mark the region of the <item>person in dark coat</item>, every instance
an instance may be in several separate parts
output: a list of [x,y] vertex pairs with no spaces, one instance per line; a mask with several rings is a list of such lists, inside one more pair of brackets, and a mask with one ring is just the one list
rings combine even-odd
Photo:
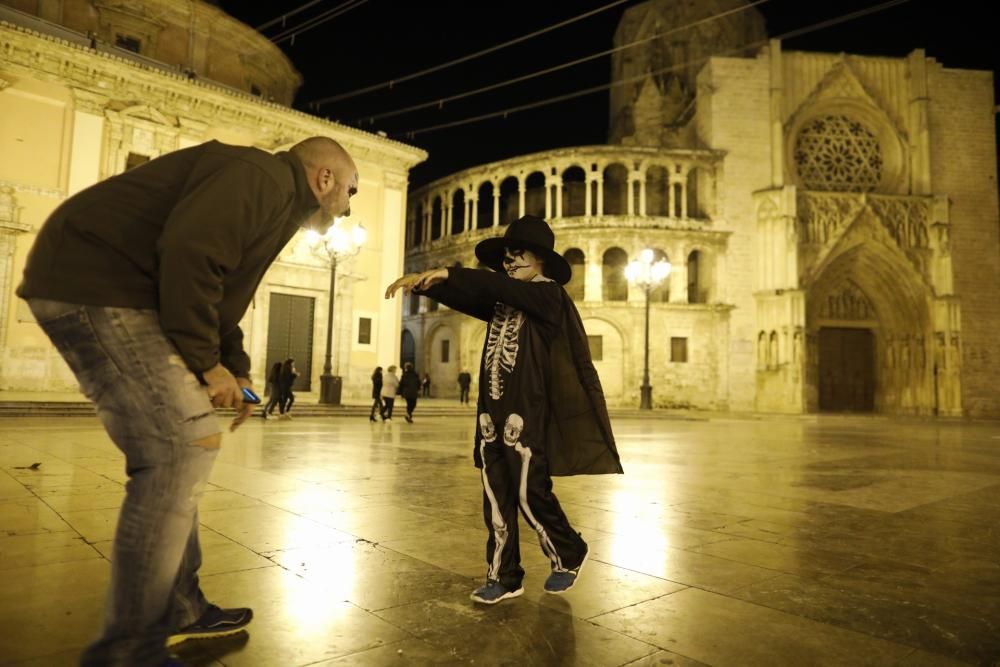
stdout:
[[431,379],[429,375],[425,373],[420,381],[420,385],[422,392],[423,397],[431,397]]
[[370,413],[370,422],[375,422],[376,409],[384,420],[381,392],[383,384],[382,371],[382,367],[378,365],[375,369],[371,377],[372,387],[372,396],[373,402]]
[[572,275],[569,265],[554,249],[554,235],[545,220],[528,215],[510,224],[504,236],[480,241],[475,250],[480,261],[494,272],[453,267],[403,276],[386,289],[387,299],[397,291],[416,292],[488,323],[481,364],[474,460],[482,472],[484,520],[488,530],[486,583],[471,594],[473,601],[490,604],[523,594],[518,532],[518,509],[536,532],[543,550],[551,562],[551,571],[543,586],[547,593],[562,593],[573,587],[588,556],[590,548],[570,524],[552,490],[551,475],[622,473],[601,385],[589,353],[585,329],[574,304],[562,287]]
[[458,383],[460,387],[460,403],[465,404],[469,404],[469,396],[471,384],[471,374],[464,370],[458,375]]
[[272,366],[267,378],[270,395],[269,401],[264,408],[261,416],[266,419],[273,414],[274,407],[279,407],[279,414],[282,414],[281,395],[281,386],[280,382],[282,362],[275,362]]
[[350,214],[350,199],[358,189],[358,171],[348,153],[329,137],[311,137],[279,153],[212,141],[170,152],[82,190],[63,201],[42,225],[28,255],[18,295],[26,299],[35,319],[76,376],[85,395],[95,404],[106,432],[123,454],[128,479],[112,548],[110,583],[100,637],[83,652],[82,665],[162,665],[170,658],[166,646],[195,637],[205,639],[236,634],[253,619],[250,608],[223,609],[208,602],[200,587],[198,569],[202,561],[197,510],[223,439],[214,408],[235,408],[237,415],[228,428],[233,432],[252,415],[255,405],[244,402],[242,389],[252,389],[251,366],[239,325],[267,269],[302,228],[324,232],[338,216]]
[[412,415],[415,408],[422,383],[411,362],[405,362],[403,366],[403,372],[399,384],[398,393],[403,396],[406,402],[406,413],[405,418],[407,422],[413,423]]
[[295,381],[299,375],[298,371],[295,367],[293,358],[288,358],[282,365],[280,376],[280,405],[279,409],[280,413],[279,418],[290,419],[290,411],[295,399],[293,388]]

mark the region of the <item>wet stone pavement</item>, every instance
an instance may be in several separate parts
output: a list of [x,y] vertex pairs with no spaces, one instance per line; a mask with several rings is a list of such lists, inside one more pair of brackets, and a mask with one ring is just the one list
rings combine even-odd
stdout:
[[[203,552],[202,585],[211,600],[224,606],[253,606],[256,618],[246,634],[212,642],[187,642],[177,651],[190,665],[537,665],[652,666],[899,665],[1000,665],[1000,424],[849,417],[684,420],[620,418],[613,420],[626,475],[556,478],[555,490],[571,521],[590,544],[591,556],[576,587],[563,597],[541,592],[549,567],[530,529],[521,528],[525,595],[488,608],[468,600],[485,573],[480,480],[471,463],[472,417],[424,417],[414,423],[370,424],[363,418],[254,422],[226,438],[200,511]],[[108,576],[110,547],[125,479],[121,457],[93,418],[6,419],[0,432],[0,664],[71,665],[98,630]]]

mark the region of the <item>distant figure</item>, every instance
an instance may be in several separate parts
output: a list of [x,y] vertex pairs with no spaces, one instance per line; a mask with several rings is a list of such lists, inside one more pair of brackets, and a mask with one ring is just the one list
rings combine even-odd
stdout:
[[272,366],[266,379],[270,394],[270,398],[263,410],[261,417],[267,419],[273,412],[274,407],[279,406],[279,415],[282,409],[281,402],[281,390],[280,379],[282,366],[282,362],[275,362]]
[[422,390],[422,395],[425,397],[430,397],[430,393],[431,381],[429,374],[425,373],[423,377],[420,381],[420,386]]
[[469,395],[472,378],[470,373],[464,370],[458,375],[458,383],[460,387],[460,404],[469,404]]
[[391,422],[392,415],[395,396],[398,392],[399,380],[396,376],[396,365],[391,365],[386,369],[386,373],[383,377],[383,382],[381,392],[381,398],[384,405],[382,415],[383,422]]
[[[403,373],[401,377],[398,392],[406,401],[406,419],[409,424],[413,422],[412,416],[415,408],[422,383],[411,362],[405,362]],[[429,378],[425,375],[426,381],[429,387]]]
[[295,399],[293,391],[294,383],[299,374],[294,365],[294,359],[288,358],[282,366],[280,381],[281,395],[280,397],[279,418],[290,419],[290,411]]
[[382,371],[382,367],[378,365],[375,369],[371,377],[372,385],[372,394],[373,402],[370,414],[370,422],[376,422],[375,413],[377,409],[381,417],[383,412],[383,406],[381,397],[381,393],[383,384]]

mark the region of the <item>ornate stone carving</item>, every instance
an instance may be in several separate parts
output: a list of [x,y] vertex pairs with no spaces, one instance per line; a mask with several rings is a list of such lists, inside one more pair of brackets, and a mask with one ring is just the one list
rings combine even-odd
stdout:
[[855,219],[863,206],[863,202],[857,197],[848,196],[822,195],[800,192],[798,198],[797,206],[802,234],[801,238],[804,243],[824,245],[839,237],[845,226]]
[[852,282],[847,282],[840,291],[828,295],[821,306],[820,317],[824,319],[862,321],[875,319],[875,312],[870,301],[861,289]]
[[795,137],[794,159],[803,185],[810,190],[829,191],[866,192],[875,190],[881,184],[883,161],[881,148],[877,137],[862,123],[845,115],[838,114],[816,118],[804,126]]

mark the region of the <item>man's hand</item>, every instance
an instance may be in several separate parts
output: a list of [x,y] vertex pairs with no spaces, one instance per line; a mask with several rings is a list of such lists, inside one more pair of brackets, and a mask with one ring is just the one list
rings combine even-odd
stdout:
[[206,390],[213,406],[217,408],[234,408],[240,411],[243,407],[242,392],[236,378],[220,363],[201,374],[207,385]]
[[[242,392],[240,392],[241,398],[241,404],[238,415],[232,422],[229,431],[233,432],[252,415],[256,405],[251,403],[242,402]],[[240,377],[235,379],[239,386],[248,388],[253,390],[252,382],[246,378]]]
[[402,289],[405,294],[409,294],[414,291],[422,291],[447,279],[448,275],[448,269],[433,269],[422,273],[408,274],[398,279],[387,288],[385,295],[386,299],[392,298],[398,290]]

